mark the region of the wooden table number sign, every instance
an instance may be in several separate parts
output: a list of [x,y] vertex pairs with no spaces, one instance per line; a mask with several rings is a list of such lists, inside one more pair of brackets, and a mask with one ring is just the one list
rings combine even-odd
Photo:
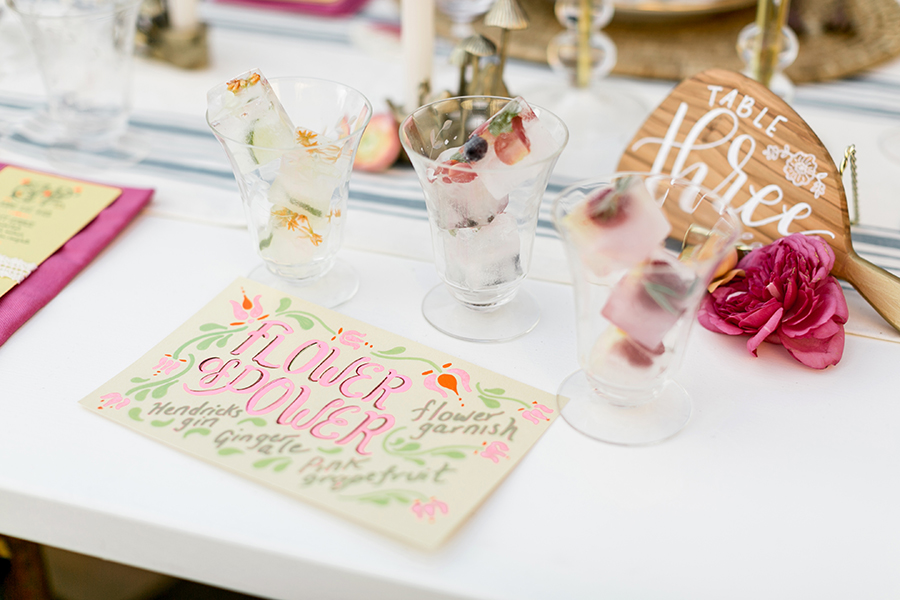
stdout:
[[796,232],[819,235],[833,247],[836,258],[832,274],[851,283],[872,306],[896,329],[900,332],[900,279],[858,256],[852,246],[849,214],[842,179],[826,148],[808,125],[782,100],[764,86],[736,72],[713,68],[680,83],[649,117],[629,144],[618,166],[618,171],[651,172],[682,176],[717,192],[738,211],[744,228],[744,242],[765,244]]

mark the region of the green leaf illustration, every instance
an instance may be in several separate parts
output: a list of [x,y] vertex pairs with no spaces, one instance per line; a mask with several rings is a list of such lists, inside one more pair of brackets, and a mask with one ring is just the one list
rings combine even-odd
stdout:
[[197,345],[197,350],[205,350],[211,346],[213,342],[221,338],[215,337],[210,337],[200,341]]
[[496,400],[483,396],[479,395],[479,397],[485,405],[489,408],[495,409],[501,407],[500,403]]
[[296,320],[301,328],[305,330],[309,330],[314,326],[314,322],[310,319],[304,316],[296,314],[289,314],[285,315]]
[[138,421],[145,421],[140,417],[141,413],[141,407],[134,407],[128,411],[128,416],[132,419]]
[[219,324],[213,323],[206,323],[198,328],[202,331],[208,331],[220,329],[228,329],[224,326]]
[[235,448],[223,448],[218,451],[218,455],[226,456],[236,454],[243,454],[245,451]]
[[395,446],[403,443],[404,442],[404,438],[400,437],[401,438],[398,438],[391,444]]
[[467,457],[464,453],[454,450],[448,450],[444,451],[434,451],[430,454],[437,455],[441,455],[446,456],[450,458],[457,459],[463,459]]
[[276,457],[272,458],[264,459],[254,462],[252,466],[255,468],[260,469],[264,468],[274,463],[279,462],[273,469],[274,471],[279,472],[286,469],[292,461],[288,458],[284,457]]
[[502,395],[506,393],[504,389],[498,388],[495,388],[491,389],[485,389],[484,392],[495,395]]
[[275,312],[280,313],[286,310],[291,306],[292,302],[293,301],[289,298],[286,297],[281,299],[278,307]]
[[163,397],[167,394],[169,388],[177,382],[177,380],[160,386],[153,389],[152,394],[152,398],[159,399]]
[[411,452],[419,449],[422,446],[418,443],[414,442],[411,442],[396,450],[398,452]]
[[150,387],[145,389],[141,390],[134,395],[135,400],[141,401],[144,400],[150,391]]
[[202,435],[210,435],[211,430],[207,428],[192,428],[184,433],[183,437],[186,437],[191,434],[196,433]]
[[336,454],[341,452],[343,448],[333,448],[327,449],[319,447],[317,450],[323,453],[330,454]]
[[170,419],[171,420],[165,421],[155,420],[151,422],[151,425],[155,427],[163,427],[167,426],[173,422],[174,422],[174,418]]
[[400,354],[406,351],[406,347],[399,346],[388,350],[379,351],[380,354],[387,355],[393,355]]
[[264,419],[256,417],[251,417],[238,422],[238,426],[244,423],[249,422],[254,425],[262,427],[266,425],[266,421]]
[[226,346],[232,334],[228,334],[220,338],[218,342],[216,342],[217,347],[222,348]]
[[135,377],[130,380],[133,383],[143,383],[151,380],[138,377]]
[[404,504],[410,504],[417,496],[424,501],[425,497],[421,494],[413,491],[399,490],[386,490],[355,496],[343,497],[344,499],[375,504],[381,506],[389,505],[393,501]]

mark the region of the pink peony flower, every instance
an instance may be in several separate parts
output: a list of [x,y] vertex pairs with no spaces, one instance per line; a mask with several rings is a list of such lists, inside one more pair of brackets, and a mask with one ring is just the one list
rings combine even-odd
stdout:
[[830,273],[835,259],[832,249],[820,238],[797,233],[780,239],[745,256],[737,266],[745,273],[722,285],[705,297],[698,315],[699,322],[708,330],[733,335],[751,334],[746,347],[755,356],[763,341],[782,344],[795,359],[812,368],[821,369],[837,364],[842,355],[844,343],[844,325],[848,317],[848,308],[840,285]]

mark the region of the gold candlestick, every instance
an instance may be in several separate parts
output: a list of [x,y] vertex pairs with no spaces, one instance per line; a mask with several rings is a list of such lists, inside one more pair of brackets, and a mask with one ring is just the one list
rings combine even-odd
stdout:
[[576,85],[580,88],[585,88],[590,85],[591,73],[591,59],[590,38],[592,11],[592,0],[580,0],[580,8],[578,22],[578,42],[576,72]]
[[782,46],[782,30],[786,21],[790,0],[758,0],[756,24],[759,32],[755,45],[750,70],[754,79],[768,87],[775,72]]

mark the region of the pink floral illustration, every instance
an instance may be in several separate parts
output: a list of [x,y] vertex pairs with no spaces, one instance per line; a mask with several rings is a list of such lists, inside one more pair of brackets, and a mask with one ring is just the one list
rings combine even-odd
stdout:
[[418,499],[415,500],[411,508],[412,512],[420,519],[424,518],[427,515],[429,522],[434,522],[434,518],[438,511],[446,515],[449,511],[447,504],[438,500],[434,497],[431,497],[429,502],[425,503]]
[[344,331],[340,328],[339,333],[340,335],[338,340],[341,344],[349,346],[355,350],[359,349],[365,335],[357,331],[353,330]]
[[542,421],[549,421],[550,419],[544,415],[553,414],[553,410],[541,404],[534,403],[534,408],[527,411],[520,409],[524,418],[535,424],[539,424]]
[[746,348],[756,357],[758,347],[765,341],[783,345],[794,358],[811,368],[820,369],[837,364],[841,357],[844,345],[844,325],[848,317],[848,308],[840,285],[830,273],[835,259],[832,249],[821,238],[795,233],[751,252],[737,264],[742,273],[717,288],[703,300],[698,316],[700,323],[709,330],[730,335],[750,335]]
[[163,373],[167,375],[171,374],[177,367],[181,366],[181,364],[186,363],[186,359],[174,359],[171,354],[165,354],[154,368],[153,377]]
[[117,392],[113,392],[101,396],[102,406],[97,407],[100,409],[107,408],[121,409],[130,404],[130,399],[121,395]]
[[242,325],[250,322],[267,318],[268,314],[262,315],[263,309],[260,301],[261,295],[256,295],[253,301],[249,300],[242,287],[243,301],[240,303],[233,300],[228,301],[232,304],[233,312],[236,321],[231,323],[231,325]]
[[471,388],[469,384],[470,378],[469,374],[462,369],[448,368],[453,363],[449,363],[443,366],[444,372],[439,374],[434,371],[427,371],[422,374],[426,376],[424,382],[425,387],[440,394],[443,398],[447,397],[446,389],[452,391],[455,395],[460,396],[459,390],[460,386],[467,392],[472,392]]
[[509,457],[506,453],[510,448],[503,442],[495,441],[487,445],[484,451],[480,452],[480,456],[491,460],[495,463],[499,463],[499,459]]

